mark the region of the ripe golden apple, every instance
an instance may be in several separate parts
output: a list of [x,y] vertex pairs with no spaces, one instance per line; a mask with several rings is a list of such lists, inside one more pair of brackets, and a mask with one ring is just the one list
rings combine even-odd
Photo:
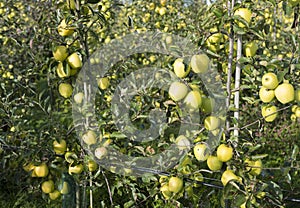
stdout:
[[193,55],[190,62],[191,68],[191,70],[195,73],[206,73],[209,69],[210,65],[210,61],[209,57],[205,54],[196,54],[198,55]]
[[67,63],[66,67],[63,66],[63,62],[59,62],[58,67],[57,65],[56,71],[59,77],[62,78],[69,77],[71,74],[71,70],[68,64]]
[[266,88],[263,86],[262,86],[259,92],[259,96],[262,102],[267,103],[271,102],[274,99],[275,95],[275,94],[274,90],[270,90]]
[[195,156],[198,161],[203,161],[207,160],[207,159],[209,156],[209,150],[206,144],[199,144],[195,145],[195,146],[193,150]]
[[180,82],[177,81],[173,82],[170,86],[169,91],[169,95],[172,100],[177,101],[182,100],[186,95],[188,91],[188,87],[184,84]]
[[88,169],[91,173],[92,172],[98,169],[98,164],[93,160],[89,160],[88,163]]
[[262,84],[265,88],[270,89],[274,89],[278,86],[278,82],[277,75],[271,72],[264,74],[262,78]]
[[281,83],[275,90],[275,96],[280,103],[285,104],[291,102],[295,99],[295,93],[293,85],[292,85],[288,83]]
[[263,106],[262,109],[261,113],[264,118],[267,122],[271,122],[275,120],[278,114],[276,111],[277,111],[277,107],[272,105],[268,105],[270,106]]
[[217,149],[217,158],[222,162],[226,162],[230,160],[233,156],[233,148],[224,144],[221,144]]

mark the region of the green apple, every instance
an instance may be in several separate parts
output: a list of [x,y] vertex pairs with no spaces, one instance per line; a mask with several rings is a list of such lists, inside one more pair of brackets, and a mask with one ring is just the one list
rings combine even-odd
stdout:
[[185,67],[184,60],[181,58],[177,58],[179,59],[176,59],[173,65],[174,69],[174,73],[178,76],[176,77],[182,78],[186,77],[190,71],[190,67]]
[[275,94],[274,90],[270,90],[266,88],[263,86],[262,86],[259,92],[259,96],[262,102],[267,103],[271,102],[274,99],[275,95]]
[[278,114],[277,111],[277,107],[273,105],[268,105],[270,106],[263,106],[262,109],[261,113],[264,118],[267,122],[271,122],[275,120]]
[[262,84],[265,88],[270,89],[274,89],[278,86],[278,82],[277,75],[271,72],[264,74],[262,78]]
[[285,104],[291,102],[295,99],[295,91],[293,85],[292,85],[288,83],[281,83],[275,90],[275,96],[277,99],[277,100],[283,104]]
[[193,149],[194,154],[197,160],[199,161],[203,161],[207,160],[207,159],[209,156],[209,150],[206,144],[197,144]]
[[222,168],[223,162],[219,160],[217,156],[214,156],[210,155],[207,159],[207,164],[210,170],[215,171],[220,170]]
[[181,135],[177,137],[175,141],[176,144],[179,150],[183,150],[190,149],[191,144],[189,140],[183,135]]
[[214,116],[209,116],[205,118],[204,122],[204,126],[207,130],[212,131],[218,128],[220,124],[220,119]]
[[233,156],[233,148],[224,144],[222,144],[218,146],[217,151],[217,158],[222,162],[226,162],[230,160]]
[[177,101],[181,100],[186,96],[188,91],[188,87],[183,83],[176,81],[174,82],[170,85],[169,91],[169,95],[172,100]]
[[248,57],[253,57],[255,55],[258,48],[258,45],[253,41],[251,42],[250,42],[245,45],[245,50],[244,48],[245,52],[245,56]]
[[202,102],[202,98],[200,92],[196,90],[191,90],[193,91],[190,91],[187,95],[184,100],[184,103],[191,109],[199,109],[200,105],[201,107]]
[[190,62],[191,68],[194,73],[206,73],[209,69],[210,65],[210,61],[209,57],[205,54],[199,54],[197,55],[193,55]]
[[[245,8],[240,8],[238,9],[234,12],[234,16],[239,16],[245,20],[247,20],[245,21],[249,24],[251,20],[252,13],[249,9]],[[238,24],[238,26],[243,28],[244,27],[246,26],[241,22],[239,21],[237,22]]]

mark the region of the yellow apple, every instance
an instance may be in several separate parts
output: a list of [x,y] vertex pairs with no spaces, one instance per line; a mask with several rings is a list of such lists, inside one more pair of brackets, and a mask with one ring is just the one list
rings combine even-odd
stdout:
[[226,162],[230,160],[233,156],[233,148],[224,144],[221,144],[217,149],[217,158],[222,162]]
[[253,41],[251,42],[250,42],[245,45],[245,50],[244,48],[245,52],[245,56],[248,57],[253,57],[255,55],[258,48],[258,45]]
[[60,83],[59,86],[58,90],[59,90],[60,95],[65,98],[69,98],[72,94],[73,90],[72,86],[68,83]]
[[104,158],[107,154],[108,153],[106,148],[104,147],[99,147],[95,149],[95,156],[99,159],[100,159]]
[[68,26],[65,19],[63,19],[59,25],[57,29],[59,34],[59,35],[63,36],[63,37],[72,35],[74,33],[74,29],[76,28]]
[[103,90],[107,89],[109,87],[110,83],[109,78],[107,77],[102,77],[104,78],[99,78],[97,81],[98,87]]
[[213,98],[207,97],[202,97],[202,103],[201,108],[204,113],[208,113],[207,114],[212,112],[214,108],[215,104],[215,100]]
[[63,62],[61,61],[63,61],[67,58],[68,54],[68,51],[66,46],[60,45],[62,46],[56,46],[52,52],[53,56],[55,60]]
[[210,65],[210,61],[209,57],[205,54],[200,54],[196,55],[193,55],[190,62],[191,68],[191,70],[195,73],[206,73],[209,69]]
[[200,105],[201,107],[202,102],[202,98],[200,92],[196,90],[191,90],[193,91],[190,91],[187,95],[184,100],[184,103],[191,109],[199,109]]
[[274,90],[270,90],[266,88],[263,86],[262,86],[259,92],[259,96],[262,102],[267,103],[271,102],[274,99],[275,95],[275,94]]
[[195,145],[195,146],[193,150],[195,156],[198,161],[203,161],[207,160],[207,159],[209,156],[209,150],[206,144],[199,144]]
[[181,135],[177,137],[175,141],[176,144],[179,150],[186,150],[190,149],[190,145],[191,145],[189,140],[183,135]]
[[[234,13],[234,16],[240,16],[242,18],[249,24],[251,20],[252,13],[249,9],[245,8],[241,8],[237,9]],[[241,23],[243,22],[238,21],[237,24],[238,22],[238,26],[243,28],[244,26],[245,28],[245,24]]]
[[67,145],[65,140],[63,139],[58,142],[56,139],[53,143],[53,146],[55,153],[59,155],[63,155],[65,152],[67,148]]
[[70,190],[69,189],[69,185],[65,180],[61,185],[60,193],[63,194],[68,194]]
[[67,62],[71,67],[73,69],[78,69],[82,67],[82,62],[77,52],[72,53],[69,57],[68,55]]
[[278,82],[277,75],[271,72],[264,74],[262,78],[262,84],[265,88],[270,89],[274,89],[278,86]]
[[277,111],[277,107],[272,105],[268,105],[270,106],[263,106],[262,109],[261,113],[264,118],[267,122],[271,122],[275,120],[278,114],[276,111]]
[[51,180],[47,180],[49,181],[44,181],[41,186],[42,191],[47,194],[48,194],[54,191],[54,182]]
[[235,175],[235,173],[231,170],[228,170],[224,171],[221,177],[221,181],[224,187],[225,186],[226,186],[227,183],[232,180],[240,181],[239,177]]
[[214,116],[207,116],[204,121],[204,126],[207,130],[212,131],[216,129],[220,126],[220,122],[219,118],[218,118]]
[[82,164],[80,164],[73,166],[69,166],[68,171],[69,174],[76,173],[74,174],[79,174],[83,171],[83,167],[84,168]]
[[222,168],[223,162],[219,160],[217,156],[214,156],[210,155],[207,159],[207,164],[210,170],[215,171],[220,170]]
[[164,196],[164,198],[168,200],[172,195],[172,193],[169,189],[169,186],[166,184],[165,184],[161,186],[160,191],[161,191],[163,196]]
[[256,176],[260,174],[262,170],[262,161],[260,159],[255,161],[252,161],[248,159],[246,159],[245,162],[247,166],[246,169],[246,170],[251,172],[248,172],[252,175],[255,175]]
[[74,100],[77,104],[81,104],[84,98],[84,94],[81,92],[78,93],[74,95]]
[[293,85],[292,85],[288,83],[281,83],[275,90],[275,96],[280,103],[285,104],[291,102],[295,99],[295,93]]
[[61,194],[58,190],[54,190],[53,192],[49,193],[49,197],[51,200],[55,200],[59,198]]
[[297,107],[295,111],[295,116],[298,118],[300,118],[300,107]]
[[181,58],[177,58],[174,63],[173,65],[174,69],[174,73],[178,76],[176,77],[182,78],[186,77],[188,74],[190,70],[190,67],[185,67],[184,60]]
[[49,171],[48,166],[44,163],[40,164],[39,166],[35,166],[33,171],[34,171],[35,176],[38,177],[46,177],[48,175]]
[[176,81],[174,82],[170,85],[169,91],[169,95],[172,100],[177,101],[182,100],[186,95],[188,91],[188,87],[183,83]]
[[158,12],[161,16],[165,15],[167,11],[168,10],[164,7],[161,7]]
[[58,67],[57,65],[56,71],[59,77],[62,78],[69,77],[71,75],[71,71],[68,64],[67,64],[65,68],[64,69],[63,62],[59,62]]
[[89,130],[82,136],[82,140],[88,145],[96,144],[97,140],[97,136],[95,132],[91,130]]
[[174,176],[169,179],[168,187],[170,192],[177,193],[181,191],[183,187],[183,180],[177,177],[174,177]]

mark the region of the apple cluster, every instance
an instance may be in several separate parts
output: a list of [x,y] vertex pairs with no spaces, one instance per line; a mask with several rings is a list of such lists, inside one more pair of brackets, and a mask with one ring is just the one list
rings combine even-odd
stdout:
[[278,114],[278,110],[276,106],[272,104],[275,98],[276,98],[276,100],[283,104],[286,104],[291,102],[295,100],[295,91],[293,85],[291,84],[286,80],[283,81],[283,83],[279,83],[276,73],[269,72],[265,74],[264,74],[262,78],[262,85],[259,91],[259,97],[262,102],[268,104],[263,106],[261,111],[262,115],[267,122],[271,122],[275,120]]

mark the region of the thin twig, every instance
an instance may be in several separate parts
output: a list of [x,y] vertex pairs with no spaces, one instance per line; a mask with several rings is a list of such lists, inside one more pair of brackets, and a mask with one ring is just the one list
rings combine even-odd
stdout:
[[103,170],[101,172],[105,180],[107,186],[109,197],[110,198],[111,206],[113,206],[114,205],[112,197],[112,193],[111,192],[109,183],[107,178]]

